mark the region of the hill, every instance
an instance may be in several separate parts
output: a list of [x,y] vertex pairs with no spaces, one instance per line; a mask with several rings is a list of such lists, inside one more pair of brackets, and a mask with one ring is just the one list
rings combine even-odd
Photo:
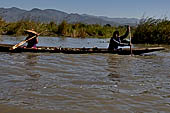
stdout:
[[80,14],[73,13],[69,14],[65,12],[60,11],[52,9],[47,9],[43,10],[36,8],[35,8],[31,10],[25,10],[14,7],[11,8],[0,8],[0,17],[2,17],[5,21],[10,22],[15,22],[21,20],[32,20],[37,22],[48,23],[52,21],[53,21],[58,24],[65,20],[69,23],[75,23],[79,22],[87,24],[97,24],[104,25],[108,24],[113,25],[127,25],[127,24],[135,26],[139,21],[139,19],[133,18],[112,18],[101,16],[95,16],[84,14],[80,15]]

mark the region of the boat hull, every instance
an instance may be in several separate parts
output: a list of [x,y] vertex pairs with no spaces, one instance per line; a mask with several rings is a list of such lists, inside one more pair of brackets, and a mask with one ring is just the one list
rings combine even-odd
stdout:
[[[47,52],[54,53],[58,53],[75,54],[80,54],[97,53],[108,53],[115,54],[126,55],[130,55],[131,53],[130,49],[128,48],[123,48],[119,50],[109,50],[106,48],[65,48],[53,47],[49,47],[39,46],[35,49],[36,48],[31,48],[19,47],[13,50],[10,50],[11,47],[15,45],[5,44],[0,44],[0,52],[11,52],[15,53],[26,52],[33,52],[40,53]],[[164,50],[164,48],[162,47],[155,47],[151,48],[134,48],[132,49],[132,53],[135,55],[140,55],[140,54],[152,52],[157,51]]]

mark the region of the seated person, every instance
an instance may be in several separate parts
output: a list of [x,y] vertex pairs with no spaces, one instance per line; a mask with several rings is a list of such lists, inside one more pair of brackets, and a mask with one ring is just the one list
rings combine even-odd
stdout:
[[[36,44],[38,44],[38,34],[33,33],[29,33],[28,37],[24,40],[28,40],[30,41],[27,41],[28,45],[27,43],[27,48],[36,48]],[[34,38],[30,40],[28,39],[32,38],[33,36]]]
[[108,50],[117,50],[118,48],[118,46],[128,46],[131,44],[127,43],[129,44],[125,43],[121,43],[122,40],[123,42],[123,38],[124,39],[129,35],[130,27],[131,26],[127,26],[127,30],[125,34],[123,36],[119,36],[119,31],[116,31],[114,32],[112,37],[111,37],[109,45]]

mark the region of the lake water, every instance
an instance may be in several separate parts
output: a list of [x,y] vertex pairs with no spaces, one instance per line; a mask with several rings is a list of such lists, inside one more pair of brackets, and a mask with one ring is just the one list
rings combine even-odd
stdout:
[[[170,46],[166,46],[166,50],[146,54],[138,56],[128,56],[108,54],[70,54],[48,53],[0,53],[0,113],[77,113],[141,113],[146,112],[151,113],[166,113],[170,112]],[[46,46],[78,47],[107,47],[109,39],[85,38],[86,39],[75,38],[71,38],[39,37],[39,45]],[[0,36],[0,43],[8,43],[15,44],[21,41],[24,37],[16,37]]]

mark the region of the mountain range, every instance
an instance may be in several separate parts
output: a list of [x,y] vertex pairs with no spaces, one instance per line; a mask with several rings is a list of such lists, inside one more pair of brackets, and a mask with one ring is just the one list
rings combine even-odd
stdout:
[[15,22],[21,20],[30,20],[38,22],[47,23],[51,22],[52,21],[58,24],[62,22],[64,20],[68,22],[69,23],[75,23],[79,22],[87,24],[97,24],[104,25],[108,24],[113,25],[129,25],[136,26],[139,21],[139,19],[135,18],[111,18],[103,16],[96,16],[84,14],[70,13],[69,15],[68,13],[57,10],[51,9],[47,9],[43,10],[36,8],[35,8],[31,10],[27,10],[21,9],[14,7],[10,8],[0,8],[0,17],[1,17],[7,22]]

